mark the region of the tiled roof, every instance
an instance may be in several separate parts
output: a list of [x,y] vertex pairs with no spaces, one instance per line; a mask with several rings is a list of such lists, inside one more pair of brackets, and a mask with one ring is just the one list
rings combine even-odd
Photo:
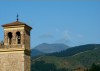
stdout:
[[3,27],[12,26],[24,25],[25,25],[31,28],[32,29],[31,27],[24,23],[19,21],[15,21],[17,22],[14,22],[7,24],[2,25]]

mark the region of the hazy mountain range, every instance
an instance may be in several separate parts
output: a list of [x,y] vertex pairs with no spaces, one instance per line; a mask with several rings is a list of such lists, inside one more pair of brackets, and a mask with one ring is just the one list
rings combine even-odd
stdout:
[[57,43],[55,44],[51,44],[43,43],[35,47],[31,50],[31,55],[34,56],[45,54],[50,53],[59,52],[63,50],[65,50],[69,48],[70,47],[64,44]]
[[[54,65],[52,66],[58,69],[61,69],[59,70],[62,71],[71,71],[69,70],[75,71],[72,69],[83,68],[85,69],[90,67],[93,63],[98,64],[100,64],[100,44],[86,44],[88,45],[83,45],[70,48],[67,49],[63,51],[51,53],[46,55],[42,55],[36,58],[33,58],[32,61],[32,70],[34,70],[34,69],[38,71],[41,71],[36,68],[37,67],[37,63],[45,61],[44,62],[44,66],[47,62],[48,63],[47,66],[48,64],[47,68],[49,69],[50,67],[50,65]],[[33,66],[35,65],[36,67]],[[42,69],[44,68],[43,66]],[[49,71],[49,70],[45,70],[48,71]],[[60,71],[58,70],[56,70],[58,71]],[[49,65],[49,68],[48,67]]]

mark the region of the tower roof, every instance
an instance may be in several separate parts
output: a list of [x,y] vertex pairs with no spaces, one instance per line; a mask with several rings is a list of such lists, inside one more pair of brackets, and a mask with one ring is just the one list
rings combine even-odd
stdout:
[[24,25],[30,28],[31,29],[33,28],[24,23],[19,21],[15,21],[17,22],[14,22],[7,24],[2,25],[2,27],[6,27],[13,26],[17,26]]

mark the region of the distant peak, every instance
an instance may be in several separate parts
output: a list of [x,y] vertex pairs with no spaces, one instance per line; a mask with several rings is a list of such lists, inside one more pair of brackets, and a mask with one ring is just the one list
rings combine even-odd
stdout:
[[46,43],[41,43],[44,45],[49,45]]

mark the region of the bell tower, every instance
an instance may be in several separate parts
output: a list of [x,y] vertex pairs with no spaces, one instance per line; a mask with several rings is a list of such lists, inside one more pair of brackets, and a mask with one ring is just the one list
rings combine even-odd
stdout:
[[18,21],[18,18],[17,19],[17,21],[13,22],[8,24],[2,25],[4,29],[4,45],[1,49],[0,47],[0,71],[32,71],[30,70],[31,68],[31,64],[30,59],[31,61],[30,56],[30,32],[32,28],[26,24],[22,22]]

